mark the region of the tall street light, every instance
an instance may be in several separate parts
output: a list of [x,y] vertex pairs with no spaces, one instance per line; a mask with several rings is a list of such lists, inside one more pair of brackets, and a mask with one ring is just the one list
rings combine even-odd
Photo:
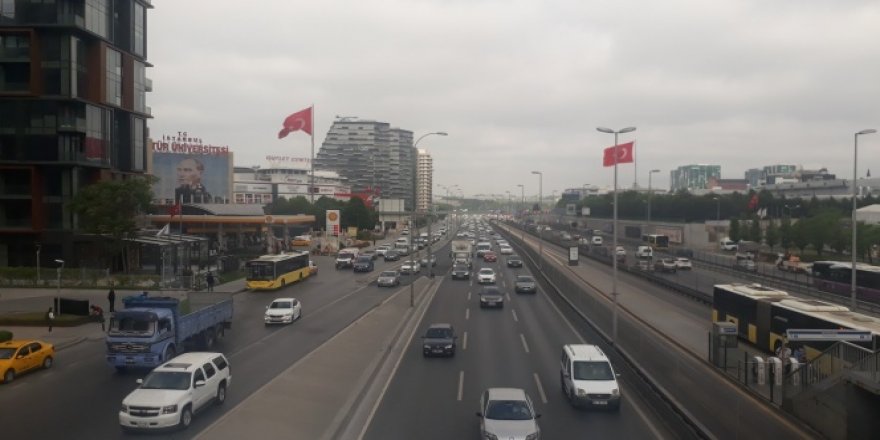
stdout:
[[[619,155],[615,150],[614,159],[614,178],[613,201],[613,240],[612,249],[617,249],[618,239],[618,163],[617,163]],[[612,290],[613,306],[612,344],[616,344],[617,339],[618,319],[618,294],[617,290],[618,270],[618,258],[612,258],[613,270]],[[608,128],[598,127],[597,130],[604,133],[614,134],[614,147],[616,150],[618,143],[618,135],[622,133],[627,133],[635,131],[637,127],[627,127],[616,131]]]
[[877,129],[865,129],[854,134],[854,162],[852,188],[852,246],[851,293],[851,308],[855,310],[857,302],[857,283],[856,274],[857,252],[857,166],[858,136],[863,135],[877,133]]
[[524,184],[516,184],[521,190],[521,202],[519,210],[520,212],[520,218],[521,240],[524,244],[524,239],[525,221],[523,211],[525,206],[524,199]]
[[647,223],[651,223],[652,207],[652,198],[653,194],[652,189],[652,176],[654,173],[658,173],[662,170],[657,169],[653,169],[649,171],[649,172],[648,201]]
[[716,201],[716,221],[720,221],[720,197],[717,196],[712,199]]
[[[431,237],[431,225],[432,219],[430,206],[426,211],[426,215],[428,226],[428,247],[427,252],[429,273],[432,273],[430,266],[431,249],[431,245],[430,241]],[[426,137],[431,135],[446,136],[449,134],[442,131],[437,131],[424,134],[415,141],[413,148],[416,149],[420,141]],[[410,307],[414,306],[414,283],[411,279],[410,288]],[[414,205],[418,197],[417,195],[418,191],[416,187],[413,194],[414,196],[413,200]],[[419,253],[415,251],[415,264],[419,264]],[[418,208],[413,205],[414,211]],[[413,223],[415,223],[415,217],[413,217]],[[415,240],[411,240],[412,245]]]
[[41,262],[40,257],[41,249],[41,245],[40,243],[36,243],[36,268],[37,282],[37,286],[41,286],[41,275],[40,270]]
[[540,213],[538,225],[539,247],[539,253],[538,268],[542,270],[543,250],[543,240],[542,236],[543,232],[543,227],[540,223],[540,221],[543,217],[542,202],[542,187],[543,173],[540,171],[533,171],[530,173],[534,174],[539,175],[539,205]]
[[56,269],[57,273],[57,278],[56,303],[55,312],[56,316],[60,317],[61,313],[60,291],[61,281],[61,277],[65,262],[61,259],[55,259],[55,262],[61,265]]

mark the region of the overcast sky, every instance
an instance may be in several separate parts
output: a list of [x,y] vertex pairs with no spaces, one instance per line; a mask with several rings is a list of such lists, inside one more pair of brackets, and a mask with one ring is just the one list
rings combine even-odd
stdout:
[[[602,168],[602,148],[613,144],[613,136],[597,132],[595,128],[637,126],[637,132],[621,135],[620,142],[636,140],[637,165],[620,165],[620,186],[632,186],[636,168],[640,186],[647,186],[648,169],[663,170],[653,176],[654,187],[669,187],[669,171],[682,164],[720,164],[723,178],[742,178],[745,169],[780,163],[822,167],[846,179],[852,176],[853,132],[880,126],[880,2],[868,0],[610,0],[606,1],[564,0],[258,0],[154,0],[148,15],[148,59],[155,90],[147,98],[155,117],[150,123],[153,138],[185,130],[211,144],[231,146],[237,166],[266,165],[266,155],[309,156],[310,138],[302,132],[277,140],[284,116],[314,104],[316,153],[336,115],[383,121],[419,134],[447,130],[449,137],[430,136],[420,143],[434,156],[435,183],[460,186],[467,195],[520,191],[516,184],[526,184],[526,195],[537,193],[538,179],[531,170],[544,171],[543,194],[585,184],[612,186],[612,168]],[[880,175],[880,134],[860,137],[859,174]]]

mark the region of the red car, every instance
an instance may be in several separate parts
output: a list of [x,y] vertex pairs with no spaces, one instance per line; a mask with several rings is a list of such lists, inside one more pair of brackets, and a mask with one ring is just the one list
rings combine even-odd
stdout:
[[487,262],[496,262],[497,260],[497,256],[494,252],[490,251],[486,251],[488,252],[484,252],[483,257],[484,261]]

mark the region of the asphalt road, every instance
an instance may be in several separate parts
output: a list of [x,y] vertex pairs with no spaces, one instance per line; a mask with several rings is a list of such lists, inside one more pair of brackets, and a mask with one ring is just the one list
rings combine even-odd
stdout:
[[[625,380],[621,380],[623,401],[619,412],[578,410],[570,406],[560,391],[559,376],[559,361],[562,345],[569,343],[592,343],[590,333],[575,329],[547,298],[542,289],[536,294],[515,294],[513,288],[514,275],[530,272],[527,268],[513,269],[507,268],[502,255],[498,263],[484,263],[479,258],[475,261],[474,272],[482,266],[492,267],[501,274],[496,285],[508,295],[503,309],[480,309],[477,293],[481,287],[474,282],[453,279],[447,274],[421,324],[420,330],[412,340],[363,438],[380,440],[396,438],[451,439],[479,438],[478,403],[480,394],[488,387],[514,387],[526,389],[542,416],[539,420],[543,438],[646,438],[671,437],[663,424]],[[452,323],[459,337],[457,355],[453,358],[422,358],[420,335],[428,325],[436,322]]]
[[[214,348],[228,356],[232,367],[233,381],[224,407],[212,407],[196,416],[190,429],[184,432],[161,434],[161,438],[181,439],[190,438],[289,366],[313,350],[387,297],[393,290],[366,283],[386,267],[399,264],[377,260],[375,271],[371,273],[354,273],[349,270],[334,270],[330,257],[319,257],[319,275],[274,292],[246,292],[234,296],[235,313],[232,327]],[[136,387],[135,381],[147,372],[117,373],[104,362],[105,346],[103,341],[88,341],[60,352],[52,369],[23,376],[11,384],[0,386],[0,405],[3,423],[3,438],[112,439],[132,436],[121,432],[118,423],[118,409],[123,398]],[[303,317],[289,326],[265,327],[262,319],[265,308],[274,298],[294,296],[303,303]],[[413,277],[402,277],[402,285],[408,284]]]

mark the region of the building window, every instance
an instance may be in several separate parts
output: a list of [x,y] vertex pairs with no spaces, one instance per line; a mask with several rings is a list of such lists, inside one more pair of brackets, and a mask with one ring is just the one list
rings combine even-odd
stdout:
[[145,20],[145,7],[139,3],[134,3],[134,10],[134,53],[142,57],[146,57],[145,36],[145,29],[146,25]]
[[28,92],[30,89],[30,41],[28,36],[24,35],[4,35],[0,34],[0,92]]
[[134,111],[142,113],[146,113],[146,107],[145,103],[146,93],[146,81],[145,72],[146,68],[144,63],[135,60],[133,69],[134,79],[133,83],[134,87]]
[[122,60],[121,53],[108,47],[106,50],[106,102],[120,107],[122,103]]
[[110,111],[96,106],[88,105],[87,110],[86,121],[87,127],[85,143],[85,155],[87,160],[104,162],[108,161],[110,140],[109,129],[110,125]]
[[7,19],[11,20],[15,20],[15,6],[16,0],[0,0],[0,23]]
[[86,29],[105,38],[108,38],[109,18],[109,9],[107,0],[85,0],[85,19]]
[[133,118],[132,125],[132,140],[133,152],[132,169],[138,171],[144,171],[145,151],[145,120],[141,118]]

